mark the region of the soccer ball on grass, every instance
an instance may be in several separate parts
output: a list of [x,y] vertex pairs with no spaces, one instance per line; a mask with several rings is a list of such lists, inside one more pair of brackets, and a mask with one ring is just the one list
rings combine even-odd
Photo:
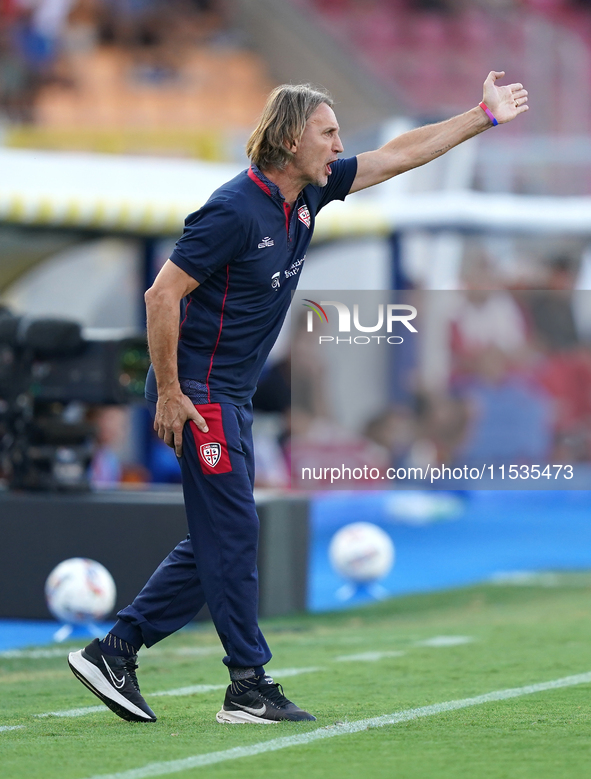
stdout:
[[62,562],[52,570],[45,584],[45,596],[49,610],[56,619],[70,625],[81,624],[89,624],[106,617],[114,607],[116,596],[116,589],[114,581],[108,570],[98,562],[84,558],[71,558]]
[[379,527],[374,524],[366,522],[357,522],[346,525],[335,533],[331,540],[329,548],[329,557],[332,567],[343,577],[356,584],[372,584],[385,577],[390,571],[394,563],[395,555],[394,545],[389,535]]

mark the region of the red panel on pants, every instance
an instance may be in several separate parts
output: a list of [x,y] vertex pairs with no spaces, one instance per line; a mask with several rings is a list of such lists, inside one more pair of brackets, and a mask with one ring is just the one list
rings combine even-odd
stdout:
[[222,411],[219,403],[195,405],[195,407],[205,420],[209,429],[208,433],[203,433],[194,422],[190,420],[190,426],[195,442],[201,468],[204,474],[211,475],[231,472],[232,468],[222,421]]

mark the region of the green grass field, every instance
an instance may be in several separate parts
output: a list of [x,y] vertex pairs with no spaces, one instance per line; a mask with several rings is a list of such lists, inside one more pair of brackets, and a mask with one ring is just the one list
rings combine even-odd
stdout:
[[[154,724],[129,724],[105,709],[72,716],[73,710],[101,705],[73,676],[64,661],[68,647],[45,647],[56,654],[25,652],[0,657],[0,776],[4,779],[86,779],[107,775],[130,779],[174,774],[183,779],[202,776],[214,779],[354,778],[409,777],[423,779],[582,777],[589,774],[591,762],[591,680],[569,680],[565,686],[531,692],[518,689],[511,698],[469,703],[447,712],[440,704],[591,672],[591,574],[559,575],[524,586],[482,586],[449,592],[401,598],[352,612],[266,621],[263,627],[275,656],[268,669],[284,686],[288,696],[317,715],[318,722],[296,724],[221,726],[215,720],[227,681],[219,643],[211,627],[182,631],[159,646],[141,652],[139,677],[144,695],[160,719]],[[346,724],[403,711],[397,723]],[[221,688],[194,692],[179,689],[199,685],[217,685]],[[406,713],[430,705],[432,710]]]

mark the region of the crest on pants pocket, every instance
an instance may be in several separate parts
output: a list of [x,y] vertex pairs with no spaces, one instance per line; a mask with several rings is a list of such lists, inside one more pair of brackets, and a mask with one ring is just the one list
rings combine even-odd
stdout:
[[220,460],[221,454],[221,445],[216,442],[211,442],[200,445],[200,454],[203,459],[210,467],[214,468]]
[[192,419],[190,422],[190,429],[195,443],[194,456],[197,460],[202,474],[209,476],[216,476],[232,472],[232,465],[222,417],[222,410],[219,403],[211,404],[196,404],[196,408],[206,421],[209,428],[207,432],[201,431]]

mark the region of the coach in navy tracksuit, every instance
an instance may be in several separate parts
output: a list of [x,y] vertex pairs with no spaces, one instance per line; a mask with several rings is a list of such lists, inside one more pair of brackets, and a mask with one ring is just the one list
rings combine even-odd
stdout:
[[491,72],[484,85],[484,103],[459,117],[402,135],[376,151],[341,160],[336,159],[343,150],[330,96],[307,86],[282,86],[272,92],[259,124],[246,147],[252,166],[216,191],[202,208],[187,218],[183,235],[146,296],[149,344],[153,367],[149,373],[146,395],[154,410],[156,432],[179,455],[190,536],[179,544],[163,562],[131,605],[119,612],[119,620],[106,638],[70,655],[71,670],[120,717],[140,721],[155,721],[155,716],[140,694],[135,673],[137,650],[144,644],[149,647],[191,621],[206,602],[226,653],[231,682],[217,719],[221,722],[266,722],[315,719],[283,696],[281,689],[263,671],[272,655],[257,622],[258,592],[256,562],[259,525],[253,496],[254,468],[251,401],[261,370],[281,328],[302,269],[318,211],[329,202],[423,164],[496,123],[507,122],[526,109],[527,94],[520,84],[498,88],[494,82],[503,74]]

